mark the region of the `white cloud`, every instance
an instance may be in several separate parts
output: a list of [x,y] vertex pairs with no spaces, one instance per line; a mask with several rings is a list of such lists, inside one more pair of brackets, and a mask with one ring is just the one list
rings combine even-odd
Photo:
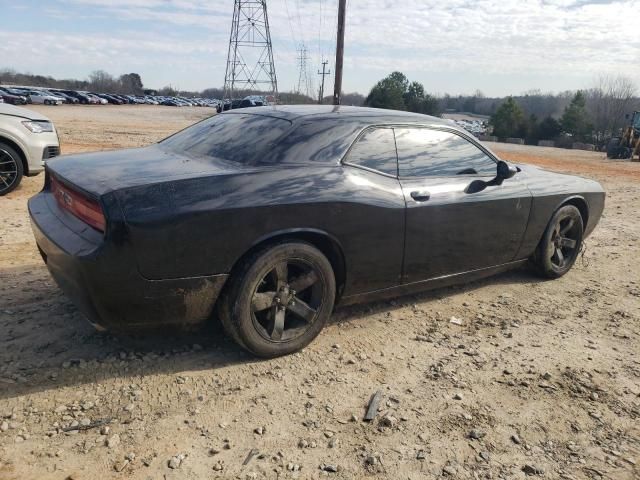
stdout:
[[[536,85],[500,85],[501,78],[546,77],[555,90],[582,87],[580,83],[598,73],[623,73],[640,79],[640,0],[474,0],[406,0],[401,3],[390,0],[358,0],[348,2],[345,85],[365,91],[384,74],[394,70],[411,72],[412,77],[425,82],[431,78],[464,77],[470,91],[475,89],[480,78],[492,78],[503,92],[517,92]],[[180,71],[171,72],[197,89],[222,83],[224,73],[220,71],[225,62],[233,2],[226,0],[62,0],[49,2],[49,16],[72,9],[79,14],[78,21],[96,23],[96,33],[58,33],[54,22],[42,32],[0,31],[0,59],[15,59],[14,68],[35,70],[49,62],[86,66],[87,73],[109,59],[129,71],[133,66],[161,68],[168,64],[180,66]],[[286,90],[295,82],[295,44],[304,40],[309,48],[310,72],[314,73],[322,55],[332,60],[335,31],[337,0],[267,0],[279,76]],[[48,49],[28,48],[28,55],[15,56],[12,52],[23,51],[35,34],[45,41]],[[188,68],[209,68],[211,76],[198,81]],[[111,29],[110,19],[118,21],[119,28]],[[438,91],[446,91],[447,84],[435,85]]]

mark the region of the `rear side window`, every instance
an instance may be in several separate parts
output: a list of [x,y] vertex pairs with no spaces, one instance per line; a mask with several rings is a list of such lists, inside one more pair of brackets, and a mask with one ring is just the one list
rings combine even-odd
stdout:
[[495,176],[496,172],[496,162],[476,146],[464,138],[454,133],[424,128],[395,128],[398,155],[399,175],[404,177],[445,176],[468,175]]
[[159,144],[164,147],[176,152],[198,157],[214,157],[236,163],[251,165],[257,163],[260,159],[268,154],[285,132],[290,129],[291,123],[287,120],[262,115],[240,114],[225,114],[216,115],[196,124],[164,140]]
[[368,130],[359,138],[350,151],[347,158],[348,163],[372,169],[395,177],[398,175],[397,156],[393,129],[389,128],[376,128]]

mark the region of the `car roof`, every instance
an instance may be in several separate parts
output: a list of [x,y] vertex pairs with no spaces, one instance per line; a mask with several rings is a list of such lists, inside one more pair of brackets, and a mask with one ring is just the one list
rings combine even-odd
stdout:
[[291,164],[309,163],[335,165],[342,158],[361,132],[372,126],[383,126],[408,125],[442,127],[462,133],[463,131],[450,121],[430,116],[409,112],[361,107],[320,105],[287,105],[285,106],[267,106],[230,110],[221,114],[222,117],[232,115],[257,116],[290,123],[290,127],[282,135],[268,150],[260,155],[259,163],[270,164],[284,163]]
[[278,118],[294,122],[312,117],[314,121],[321,120],[341,119],[347,121],[351,118],[354,122],[361,123],[379,124],[404,123],[428,124],[452,126],[450,122],[436,117],[411,112],[364,107],[323,105],[279,105],[277,106],[270,106],[254,107],[228,111],[223,114],[256,114]]

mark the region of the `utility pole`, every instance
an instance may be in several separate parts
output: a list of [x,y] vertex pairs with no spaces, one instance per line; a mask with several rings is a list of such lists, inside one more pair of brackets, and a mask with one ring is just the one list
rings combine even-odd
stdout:
[[268,90],[277,100],[278,89],[272,47],[266,0],[234,0],[234,9],[229,44],[224,88],[223,101],[229,98],[231,101],[236,93],[242,93]]
[[344,47],[345,24],[346,8],[346,0],[339,0],[337,38],[335,72],[335,80],[333,102],[334,105],[340,105],[340,101],[342,86],[343,67]]
[[319,94],[319,98],[318,103],[323,105],[324,91],[325,76],[332,74],[331,73],[330,71],[326,71],[326,67],[328,63],[326,60],[322,62],[322,72],[318,71],[318,75],[322,75],[322,79]]

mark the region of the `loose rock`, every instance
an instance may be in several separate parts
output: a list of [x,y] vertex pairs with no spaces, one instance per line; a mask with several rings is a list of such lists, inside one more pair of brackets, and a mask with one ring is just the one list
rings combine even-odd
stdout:
[[544,469],[538,467],[534,465],[528,464],[526,464],[526,465],[522,467],[522,471],[527,475],[529,476],[538,475],[544,475]]
[[185,455],[183,454],[182,454],[171,457],[168,463],[168,467],[172,469],[176,469],[180,467],[183,462]]
[[117,447],[120,443],[120,438],[118,434],[114,434],[106,440],[106,446],[109,448],[113,448]]

